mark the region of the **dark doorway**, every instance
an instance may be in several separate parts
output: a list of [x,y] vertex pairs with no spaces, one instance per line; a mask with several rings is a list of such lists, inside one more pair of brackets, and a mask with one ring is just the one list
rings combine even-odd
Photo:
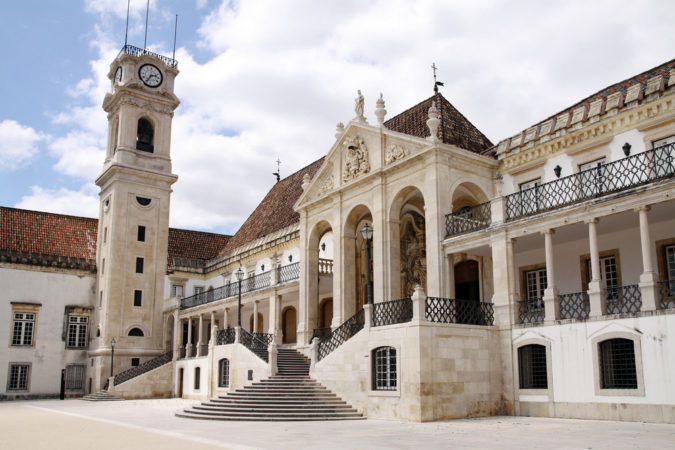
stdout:
[[479,277],[478,262],[473,260],[467,260],[455,265],[454,269],[455,289],[455,298],[457,299],[479,301],[480,299]]
[[182,398],[183,396],[183,387],[184,369],[180,367],[178,375],[178,390],[177,394],[178,398]]

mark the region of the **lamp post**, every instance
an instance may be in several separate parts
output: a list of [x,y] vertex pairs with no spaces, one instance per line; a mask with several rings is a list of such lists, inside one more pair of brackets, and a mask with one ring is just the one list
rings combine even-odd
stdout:
[[241,267],[239,267],[235,274],[238,281],[238,315],[237,326],[241,328],[241,286],[242,280],[244,276],[244,273]]
[[361,230],[362,236],[366,242],[367,264],[367,304],[373,304],[372,280],[371,279],[371,250],[373,233],[373,229],[367,222]]
[[110,377],[114,376],[113,375],[113,371],[114,355],[114,350],[116,342],[114,338],[112,338],[110,343],[111,347],[111,356],[110,373]]

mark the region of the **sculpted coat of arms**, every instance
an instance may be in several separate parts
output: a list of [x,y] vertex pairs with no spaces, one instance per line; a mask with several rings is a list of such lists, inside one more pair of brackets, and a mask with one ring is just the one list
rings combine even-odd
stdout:
[[351,136],[346,138],[343,144],[346,148],[344,155],[344,160],[343,181],[348,181],[357,177],[358,176],[369,172],[370,168],[369,164],[368,151],[363,138],[356,136]]

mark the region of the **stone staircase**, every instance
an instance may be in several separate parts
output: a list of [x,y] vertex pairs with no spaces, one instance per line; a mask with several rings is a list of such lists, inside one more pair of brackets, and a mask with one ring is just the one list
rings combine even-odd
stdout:
[[81,400],[90,401],[97,401],[95,402],[104,401],[122,401],[123,399],[105,391],[98,391],[100,392],[93,393],[83,397],[81,397]]
[[364,420],[363,416],[325,387],[309,377],[309,360],[295,350],[287,349],[279,349],[277,358],[278,374],[227,394],[176,413],[178,417],[198,419],[241,421],[312,421],[335,420]]

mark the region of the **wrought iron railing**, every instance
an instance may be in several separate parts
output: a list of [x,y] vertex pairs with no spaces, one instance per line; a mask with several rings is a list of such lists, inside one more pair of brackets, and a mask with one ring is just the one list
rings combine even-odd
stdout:
[[491,220],[491,203],[487,202],[446,215],[446,236],[450,236],[482,229],[489,227]]
[[427,321],[439,323],[449,323],[479,325],[494,325],[494,313],[493,304],[470,300],[455,299],[435,297],[427,297],[425,304],[425,317]]
[[201,344],[199,350],[199,356],[207,356],[208,354],[208,344]]
[[236,333],[235,328],[226,328],[228,329],[216,330],[216,345],[226,345],[235,343]]
[[617,314],[634,313],[639,312],[642,304],[641,293],[639,286],[636,284],[634,285],[619,286],[607,288],[606,305],[607,314]]
[[173,68],[177,68],[177,60],[163,56],[153,52],[130,45],[125,45],[121,50],[119,54],[128,54],[134,56],[139,56],[148,55],[153,56],[161,60],[165,64],[169,67]]
[[318,263],[318,269],[319,275],[332,275],[333,273],[333,260],[329,259],[327,259],[319,258]]
[[[238,296],[239,292],[239,282],[234,283],[229,283],[223,286],[185,298],[181,299],[181,309],[185,309],[209,303],[218,300],[231,297]],[[267,288],[271,285],[271,273],[268,271],[247,278],[241,281],[241,292],[244,294]]]
[[267,347],[267,343],[262,341],[252,334],[246,330],[240,327],[239,343],[243,345],[250,350],[259,357],[266,362],[269,362],[269,355]]
[[313,334],[310,343],[314,338],[318,338],[320,340],[321,340],[325,339],[331,332],[332,331],[330,327],[325,327],[323,328],[317,328],[313,330]]
[[274,334],[268,333],[252,333],[256,338],[268,345],[272,343],[274,340]]
[[401,298],[403,299],[394,300],[386,302],[376,303],[373,306],[372,325],[374,327],[394,324],[405,323],[411,321],[413,316],[413,306],[411,298]]
[[299,279],[300,275],[300,266],[299,262],[277,268],[278,274],[278,278],[277,276],[278,283],[281,283],[294,280]]
[[668,144],[663,146],[602,165],[524,190],[506,196],[506,219],[509,220],[542,212],[588,199],[619,191],[663,178],[672,177],[675,173],[675,144]]
[[585,292],[578,292],[576,293],[560,294],[560,311],[561,319],[588,319],[590,311],[590,306],[588,294]]
[[122,383],[149,371],[168,363],[172,361],[172,351],[164,354],[143,363],[119,373],[114,376],[114,385],[116,386]]
[[658,295],[660,306],[664,309],[675,308],[675,280],[668,281],[659,281],[657,284]]
[[318,355],[317,359],[320,360],[324,358],[334,350],[360,331],[364,327],[365,321],[365,311],[362,309],[348,319],[341,325],[330,333],[325,339],[319,342],[318,347]]
[[522,324],[530,324],[543,322],[545,318],[545,310],[543,298],[533,298],[522,301],[518,301],[519,322]]

